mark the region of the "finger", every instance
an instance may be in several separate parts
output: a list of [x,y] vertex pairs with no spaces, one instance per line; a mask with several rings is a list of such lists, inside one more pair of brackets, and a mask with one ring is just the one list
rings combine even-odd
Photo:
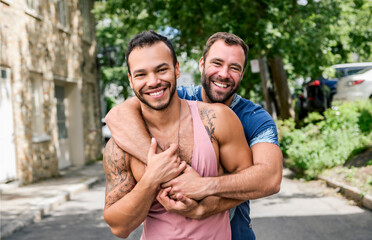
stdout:
[[170,200],[168,196],[169,192],[170,189],[161,189],[158,194],[156,198],[157,198],[157,199],[162,205],[166,202]]
[[184,171],[182,172],[186,173],[192,171],[192,167],[188,165],[187,165]]
[[167,199],[159,195],[158,194],[156,198],[159,203],[166,209],[168,209],[166,207],[167,203]]
[[164,188],[172,187],[173,183],[172,185],[173,181],[174,180],[169,180],[171,181],[166,182],[162,184],[161,183],[161,188],[166,189]]
[[164,189],[161,189],[158,193],[156,199],[160,202],[162,202],[162,198],[163,199],[165,194],[164,193]]
[[167,187],[169,188],[165,188],[163,191],[165,196],[168,196],[171,190],[171,187]]
[[152,155],[156,154],[157,142],[155,138],[151,138],[151,142],[150,147],[148,154],[148,156],[152,156]]
[[178,149],[178,145],[176,144],[171,144],[167,150],[163,152],[170,155],[172,155],[176,154]]
[[193,203],[191,199],[185,196],[180,193],[176,194],[176,199],[184,204],[186,205],[184,206],[188,206],[187,207],[192,205],[192,203]]
[[185,170],[188,165],[187,164],[185,161],[181,161],[180,165],[178,167],[179,174]]

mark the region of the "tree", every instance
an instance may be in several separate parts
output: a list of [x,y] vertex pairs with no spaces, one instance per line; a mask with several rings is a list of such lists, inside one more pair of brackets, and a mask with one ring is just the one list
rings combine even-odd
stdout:
[[[352,51],[356,52],[367,59],[372,55],[369,51],[371,47],[370,39],[371,29],[365,25],[362,30],[353,32],[354,27],[349,24],[363,16],[363,20],[366,24],[370,23],[371,7],[371,2],[367,0],[245,0],[206,0],[202,1],[156,0],[141,1],[137,0],[127,1],[112,0],[101,3],[98,16],[101,21],[106,18],[111,19],[112,23],[116,23],[114,31],[109,25],[110,34],[102,36],[102,42],[107,37],[111,40],[110,44],[116,44],[115,38],[128,39],[135,33],[143,30],[154,29],[169,36],[175,46],[178,55],[185,52],[189,58],[199,58],[207,38],[214,33],[218,31],[232,32],[241,37],[250,47],[249,59],[267,57],[273,78],[275,91],[280,105],[282,118],[288,118],[291,114],[291,101],[286,77],[289,72],[289,81],[299,76],[315,78],[320,75],[324,67],[337,63],[348,60]],[[239,93],[245,96],[260,83],[259,75],[250,73],[248,66]],[[358,44],[353,43],[356,39]]]

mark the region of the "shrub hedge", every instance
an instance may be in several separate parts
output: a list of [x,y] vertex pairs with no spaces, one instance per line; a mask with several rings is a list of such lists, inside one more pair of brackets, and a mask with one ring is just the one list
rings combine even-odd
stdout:
[[286,158],[285,165],[290,168],[293,169],[303,177],[310,179],[314,178],[325,169],[344,164],[349,158],[364,150],[368,145],[372,144],[372,101],[363,101],[340,103],[334,103],[332,108],[325,111],[323,115],[315,112],[310,114],[302,123],[300,128],[296,128],[296,125],[293,119],[283,121],[279,120],[277,124],[279,132],[279,140],[283,154]]

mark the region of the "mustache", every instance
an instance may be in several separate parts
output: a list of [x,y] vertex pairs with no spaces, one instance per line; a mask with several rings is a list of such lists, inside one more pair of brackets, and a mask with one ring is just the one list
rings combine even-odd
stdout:
[[211,76],[210,75],[209,80],[217,81],[223,83],[234,83],[234,81],[233,81],[228,78],[222,78],[218,76]]
[[163,83],[159,84],[155,86],[146,87],[146,88],[140,90],[141,93],[149,90],[160,88],[165,87],[165,88],[170,86],[170,84],[168,83]]

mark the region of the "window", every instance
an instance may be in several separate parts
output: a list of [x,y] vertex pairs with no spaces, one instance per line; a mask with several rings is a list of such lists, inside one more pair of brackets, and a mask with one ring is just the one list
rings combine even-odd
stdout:
[[26,0],[26,4],[28,8],[34,10],[38,12],[39,2],[38,0]]
[[43,20],[43,18],[40,14],[39,7],[40,7],[39,0],[24,0],[26,6],[25,13],[30,16],[38,20]]
[[93,130],[96,129],[96,124],[95,119],[96,121],[95,114],[95,100],[94,96],[95,96],[94,88],[93,84],[88,84],[87,87],[87,97],[88,103],[87,101],[88,111],[88,123],[89,129]]
[[68,28],[69,22],[68,13],[68,9],[66,4],[66,0],[58,0],[57,2],[58,20],[61,26],[65,28]]
[[34,136],[40,136],[45,135],[44,124],[43,102],[43,94],[42,81],[41,74],[32,74],[31,80],[32,102],[32,131]]
[[57,110],[57,117],[58,135],[58,139],[64,139],[68,138],[68,133],[66,123],[67,119],[66,118],[66,109],[64,101],[65,101],[65,90],[63,86],[57,86],[56,84],[55,89],[56,106]]
[[91,28],[90,20],[91,14],[90,15],[91,8],[91,1],[89,0],[82,0],[78,3],[80,3],[80,7],[82,19],[83,33],[83,39],[89,41],[91,41],[91,33],[92,35]]

